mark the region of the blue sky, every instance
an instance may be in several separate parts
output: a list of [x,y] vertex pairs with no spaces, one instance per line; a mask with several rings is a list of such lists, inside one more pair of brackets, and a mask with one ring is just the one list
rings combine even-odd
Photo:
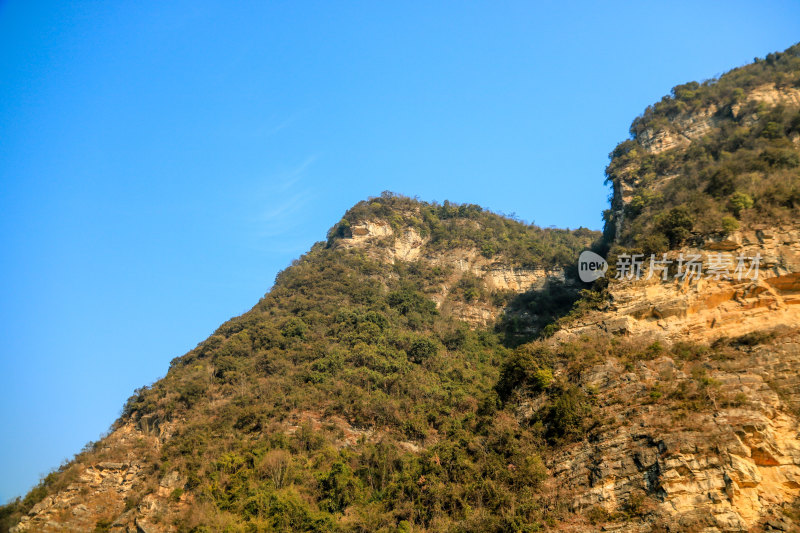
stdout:
[[109,428],[131,391],[164,375],[170,360],[196,346],[222,322],[249,309],[270,287],[277,272],[317,241],[355,202],[388,189],[424,199],[475,203],[543,225],[599,228],[608,193],[602,182],[608,152],[625,137],[632,118],[678,83],[709,78],[800,40],[800,4],[793,2],[646,2],[346,2],[62,1],[0,0],[0,247],[0,502],[25,492],[44,474]]

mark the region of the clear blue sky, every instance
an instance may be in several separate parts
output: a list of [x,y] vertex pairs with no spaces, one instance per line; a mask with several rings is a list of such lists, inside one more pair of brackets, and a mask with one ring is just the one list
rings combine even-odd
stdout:
[[40,477],[107,429],[133,390],[165,374],[169,360],[190,350],[225,320],[250,308],[270,287],[277,271],[310,247],[353,203],[387,189],[429,200],[477,203],[543,225],[599,228],[608,193],[602,182],[608,152],[626,136],[630,120],[680,82],[705,79],[800,40],[800,4],[793,2],[584,2],[346,2],[62,1],[0,0],[0,498],[1,502],[27,491]]

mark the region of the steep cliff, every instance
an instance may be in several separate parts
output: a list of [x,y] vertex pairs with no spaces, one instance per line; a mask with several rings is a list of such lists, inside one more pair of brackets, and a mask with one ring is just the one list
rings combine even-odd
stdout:
[[[626,346],[599,349],[603,361],[585,361],[574,380],[596,392],[600,417],[608,421],[589,440],[570,445],[550,458],[554,481],[573,505],[624,531],[705,531],[798,530],[800,486],[800,360],[800,226],[798,220],[800,181],[800,50],[797,46],[704,84],[684,84],[634,122],[631,137],[612,152],[607,174],[613,188],[613,201],[607,216],[611,268],[602,303],[565,323],[550,341],[554,349],[587,342],[612,336]],[[634,506],[639,521],[622,523],[614,517],[631,513]],[[576,366],[575,359],[561,362],[562,373]],[[692,272],[686,265],[690,257],[700,266]]]

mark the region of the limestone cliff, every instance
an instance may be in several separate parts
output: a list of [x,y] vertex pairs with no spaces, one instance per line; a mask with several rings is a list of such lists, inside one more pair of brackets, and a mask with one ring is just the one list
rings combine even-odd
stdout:
[[[668,101],[669,114],[651,113],[638,123],[633,139],[612,155],[609,176],[614,192],[607,234],[616,235],[609,257],[612,265],[605,303],[566,324],[551,341],[556,347],[598,334],[624,338],[626,342],[659,347],[658,354],[643,358],[610,357],[581,371],[581,383],[595,391],[606,425],[589,441],[572,445],[550,457],[555,489],[572,502],[573,509],[606,517],[608,531],[800,531],[797,508],[800,491],[800,237],[800,228],[794,203],[779,217],[765,207],[769,200],[755,201],[750,217],[741,212],[733,228],[723,231],[687,218],[681,242],[669,249],[650,250],[646,232],[659,239],[673,228],[651,221],[668,215],[695,201],[709,210],[727,207],[716,199],[674,187],[677,180],[702,192],[717,193],[715,179],[722,175],[732,183],[724,195],[756,183],[746,193],[756,196],[771,179],[779,186],[797,187],[796,173],[739,164],[736,159],[769,152],[772,142],[788,155],[800,151],[800,133],[790,129],[772,138],[762,132],[743,152],[720,152],[706,164],[708,171],[688,177],[698,157],[717,142],[729,149],[729,136],[764,127],[766,116],[800,116],[799,72],[793,70],[779,83],[757,84],[728,98],[680,111]],[[738,258],[760,258],[758,274],[740,279],[732,274]],[[681,276],[674,265],[692,256],[700,264],[699,277]],[[707,345],[709,351],[682,357],[681,345]],[[634,508],[639,521],[615,522],[614,514]],[[642,254],[641,272],[626,270],[633,254]],[[667,271],[651,268],[650,257],[672,264]],[[729,265],[723,274],[708,269],[714,263]],[[735,174],[745,171],[747,183]]]

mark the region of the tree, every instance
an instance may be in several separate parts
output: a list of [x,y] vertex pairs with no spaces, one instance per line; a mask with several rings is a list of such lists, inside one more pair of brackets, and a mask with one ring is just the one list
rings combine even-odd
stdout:
[[747,193],[737,192],[730,196],[729,205],[731,210],[738,219],[742,211],[753,207],[754,203],[753,199]]
[[343,462],[338,461],[332,464],[331,471],[319,477],[319,484],[321,495],[321,507],[333,513],[341,513],[351,504],[356,500],[360,489],[359,481],[353,474],[352,470]]
[[739,224],[737,220],[733,217],[729,216],[723,216],[721,222],[722,230],[726,235],[734,232],[739,228]]
[[668,239],[671,248],[676,248],[687,239],[694,225],[694,221],[692,215],[686,206],[681,205],[673,208],[664,216],[660,219],[657,225],[661,231],[665,234]]
[[423,336],[413,340],[407,352],[410,361],[420,364],[426,360],[436,355],[438,351],[438,345],[433,341]]
[[259,464],[259,470],[262,476],[269,478],[277,489],[281,489],[287,480],[291,462],[291,455],[288,451],[281,449],[275,449],[269,451],[261,460]]
[[735,182],[733,174],[728,168],[723,168],[718,170],[712,175],[706,188],[706,192],[717,198],[725,197],[731,194],[735,191]]

